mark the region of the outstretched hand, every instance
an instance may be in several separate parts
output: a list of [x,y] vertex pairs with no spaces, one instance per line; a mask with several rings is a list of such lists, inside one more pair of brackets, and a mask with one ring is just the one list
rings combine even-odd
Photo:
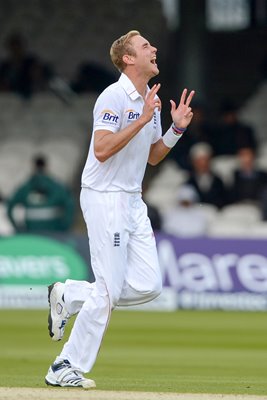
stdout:
[[187,93],[187,89],[184,89],[181,96],[180,101],[180,102],[177,107],[176,104],[173,100],[170,100],[171,106],[171,113],[172,119],[176,127],[185,129],[190,123],[193,116],[192,108],[190,106],[191,101],[195,93],[195,91],[191,91],[187,98],[186,99]]

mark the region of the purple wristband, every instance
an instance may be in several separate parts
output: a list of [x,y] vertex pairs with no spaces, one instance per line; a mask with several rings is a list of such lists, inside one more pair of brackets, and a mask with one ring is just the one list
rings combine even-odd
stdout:
[[174,123],[173,123],[171,127],[175,134],[179,134],[179,135],[183,134],[186,130],[188,128],[177,128]]

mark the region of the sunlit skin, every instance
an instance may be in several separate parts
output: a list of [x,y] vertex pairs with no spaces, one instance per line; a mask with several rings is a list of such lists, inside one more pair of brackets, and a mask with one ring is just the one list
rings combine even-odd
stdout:
[[[123,71],[133,83],[137,90],[144,99],[144,103],[143,112],[139,118],[129,125],[115,134],[108,130],[99,130],[95,131],[94,144],[94,150],[96,158],[102,163],[124,148],[135,135],[152,119],[155,108],[161,109],[161,102],[158,96],[160,87],[160,83],[153,85],[151,89],[147,92],[147,85],[150,79],[158,75],[159,71],[156,61],[157,49],[153,46],[142,36],[136,35],[131,38],[131,43],[134,55],[124,54],[123,59],[126,66]],[[186,128],[191,121],[193,114],[190,104],[195,92],[191,91],[188,96],[188,89],[184,89],[181,96],[179,104],[177,106],[174,100],[170,100],[171,106],[171,118],[177,128]],[[161,139],[151,145],[148,163],[152,165],[156,165],[168,154],[171,149],[165,145]]]

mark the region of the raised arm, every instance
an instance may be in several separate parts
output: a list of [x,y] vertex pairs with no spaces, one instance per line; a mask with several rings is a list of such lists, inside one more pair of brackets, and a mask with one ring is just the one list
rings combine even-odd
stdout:
[[96,130],[94,137],[94,152],[97,159],[101,162],[105,161],[118,152],[128,144],[133,137],[137,135],[140,130],[152,119],[155,108],[161,106],[159,98],[154,98],[160,87],[160,84],[155,84],[151,89],[146,97],[142,114],[139,118],[126,127],[115,134],[111,131],[107,130]]
[[181,96],[178,106],[176,104],[173,100],[170,100],[171,106],[171,115],[173,123],[169,130],[165,134],[164,136],[155,143],[151,145],[150,153],[148,161],[150,165],[156,165],[163,159],[164,159],[180,138],[192,120],[193,114],[190,104],[195,92],[191,91],[187,98],[187,89],[184,89]]

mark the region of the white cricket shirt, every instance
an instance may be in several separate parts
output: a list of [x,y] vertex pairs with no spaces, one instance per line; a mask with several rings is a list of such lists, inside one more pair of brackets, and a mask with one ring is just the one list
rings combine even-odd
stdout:
[[121,74],[119,80],[115,83],[109,86],[101,93],[96,102],[94,109],[94,120],[92,137],[88,155],[82,175],[82,186],[101,191],[117,191],[140,192],[143,179],[149,155],[151,145],[159,140],[162,136],[162,132],[159,109],[155,109],[153,117],[125,147],[104,162],[101,162],[96,159],[93,146],[94,138],[94,131],[102,129],[111,131],[115,134],[139,118],[142,113],[144,104],[144,100],[135,88],[132,82],[125,74]]

